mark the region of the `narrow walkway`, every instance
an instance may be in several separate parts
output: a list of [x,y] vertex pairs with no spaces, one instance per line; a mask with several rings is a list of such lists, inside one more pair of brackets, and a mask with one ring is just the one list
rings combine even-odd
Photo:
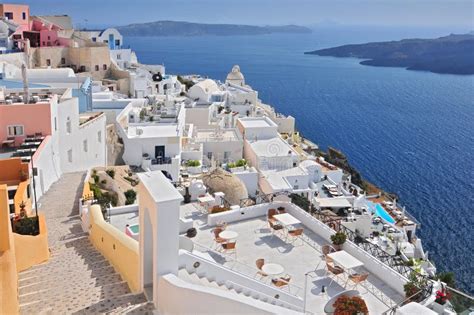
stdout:
[[90,242],[87,235],[82,230],[78,213],[78,201],[82,191],[83,173],[72,173],[63,175],[40,200],[41,207],[39,210],[45,214],[48,228],[49,243],[51,254],[50,260],[44,264],[38,265],[20,273],[19,282],[20,310],[21,314],[95,314],[99,313],[118,314],[153,314],[153,304],[147,302],[143,294],[132,294],[127,285],[108,262],[93,246]]

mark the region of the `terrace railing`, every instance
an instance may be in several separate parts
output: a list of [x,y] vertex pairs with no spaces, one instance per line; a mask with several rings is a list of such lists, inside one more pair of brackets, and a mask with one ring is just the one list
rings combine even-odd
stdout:
[[474,298],[456,289],[449,287],[447,287],[448,292],[450,293],[451,297],[449,301],[450,302],[451,310],[452,310],[459,314],[469,314],[474,308]]

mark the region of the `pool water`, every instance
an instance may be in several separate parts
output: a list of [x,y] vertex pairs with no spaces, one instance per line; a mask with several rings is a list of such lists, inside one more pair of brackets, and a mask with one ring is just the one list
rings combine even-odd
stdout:
[[139,232],[139,225],[137,224],[135,225],[131,225],[128,227],[133,234],[138,234]]
[[[388,223],[393,224],[396,222],[389,214],[379,203],[375,203],[369,202],[370,210],[378,216]],[[374,210],[375,208],[375,212]]]

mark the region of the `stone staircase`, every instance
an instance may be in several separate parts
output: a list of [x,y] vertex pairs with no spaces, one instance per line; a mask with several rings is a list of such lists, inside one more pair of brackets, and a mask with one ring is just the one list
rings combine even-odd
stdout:
[[108,262],[93,246],[90,242],[87,234],[82,231],[78,214],[78,192],[82,191],[82,184],[83,174],[65,174],[42,198],[40,212],[44,213],[46,217],[51,255],[50,260],[19,273],[19,288],[20,314],[95,314],[99,313],[118,314],[130,313],[143,314],[152,314],[154,310],[153,304],[147,301],[144,294],[132,294],[127,284]]

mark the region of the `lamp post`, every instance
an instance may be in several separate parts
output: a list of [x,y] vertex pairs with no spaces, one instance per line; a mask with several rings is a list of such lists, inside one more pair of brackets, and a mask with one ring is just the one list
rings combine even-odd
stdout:
[[37,222],[38,228],[38,232],[39,230],[39,222],[38,211],[37,198],[35,182],[35,173],[34,162],[33,153],[34,153],[32,149],[30,149],[30,160],[32,169],[32,173],[33,191],[34,195],[35,211]]
[[[304,290],[303,295],[303,313],[307,314],[306,313],[307,295],[307,285],[308,277],[315,278],[316,274],[316,272],[317,271],[313,270],[306,273],[305,274]],[[323,285],[322,290],[326,289],[325,288]]]

